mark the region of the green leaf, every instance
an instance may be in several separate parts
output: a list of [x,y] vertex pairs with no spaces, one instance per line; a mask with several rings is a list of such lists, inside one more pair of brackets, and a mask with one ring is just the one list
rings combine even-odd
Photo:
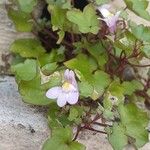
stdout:
[[17,0],[20,7],[20,8],[23,12],[30,13],[33,11],[34,6],[36,6],[37,2],[37,0]]
[[42,89],[40,76],[37,76],[37,77],[30,81],[20,81],[19,84],[19,91],[22,97],[24,102],[35,105],[47,105],[53,102],[53,101],[47,98],[45,94],[46,94],[46,91]]
[[56,103],[53,103],[49,105],[48,118],[48,122],[49,126],[52,130],[56,128],[64,127],[70,125],[72,125],[72,123],[68,118],[68,113],[65,113],[62,111],[61,110]]
[[92,84],[94,88],[94,91],[92,95],[92,99],[96,100],[98,98],[102,95],[105,89],[105,88],[109,86],[111,79],[110,81],[110,76],[106,73],[103,71],[96,71],[93,77],[94,77],[93,80]]
[[126,105],[120,105],[119,107],[119,111],[121,119],[121,123],[126,127],[126,135],[127,135],[135,139],[135,144],[138,148],[141,147],[149,141],[148,138],[148,133],[146,129],[147,125],[148,127],[148,121],[149,123],[148,117],[146,112],[144,112],[138,108],[135,104],[130,103]]
[[30,14],[28,14],[19,10],[17,10],[9,9],[8,12],[8,16],[9,16],[11,20],[13,20],[14,23],[17,31],[24,32],[31,32],[33,25]]
[[80,96],[87,97],[91,97],[91,96],[93,92],[93,86],[86,81],[80,81],[82,82],[78,83],[80,92]]
[[78,25],[79,31],[83,33],[90,33],[88,32],[95,34],[97,34],[100,28],[99,22],[97,18],[99,17],[97,15],[96,17],[96,12],[94,6],[92,4],[88,4],[90,5],[87,5],[84,9],[82,13],[81,11],[76,9],[68,11],[67,14],[67,16],[68,20],[77,25]]
[[67,20],[66,15],[67,10],[63,9],[59,6],[55,5],[50,5],[49,4],[48,9],[51,14],[51,19],[52,27],[53,31],[55,31],[59,29],[62,31],[60,32],[65,31],[69,30],[70,26],[70,22]]
[[12,70],[15,74],[17,79],[28,81],[33,79],[37,74],[38,71],[37,64],[36,60],[30,59],[26,59],[24,63],[20,63],[16,65],[13,65],[11,69],[12,69]]
[[147,27],[143,25],[138,25],[132,24],[130,25],[132,32],[137,39],[143,41],[150,42],[150,35],[149,37],[150,33],[150,27]]
[[46,65],[47,64],[55,62],[60,62],[64,61],[65,56],[64,55],[65,49],[62,45],[60,48],[56,49],[52,49],[50,53],[44,53],[43,55],[39,55],[38,60],[40,64],[42,67]]
[[76,108],[72,107],[71,109],[70,107],[70,111],[68,119],[71,121],[75,120],[78,116],[78,110]]
[[68,119],[71,121],[73,121],[77,123],[78,123],[79,120],[81,123],[81,117],[83,114],[84,110],[82,106],[72,106],[70,109],[69,115]]
[[[91,97],[94,101],[95,100],[101,95],[103,94],[105,88],[109,85],[110,81],[110,78],[108,74],[102,71],[96,71],[94,75],[91,73],[96,69],[95,66],[90,61],[89,57],[88,57],[85,55],[81,54],[76,57],[78,58],[75,58],[64,63],[67,67],[71,69],[76,71],[77,73],[77,75],[82,82],[81,84],[80,82],[80,87],[82,91],[83,96],[84,95],[87,93],[88,95],[86,96],[87,98],[90,93],[93,93],[91,95]],[[83,90],[83,88],[81,88],[86,86],[84,85],[88,85],[88,87],[87,88]],[[90,88],[91,90],[92,88],[94,89],[90,92]],[[84,82],[86,83],[83,83]]]
[[90,43],[85,43],[86,47],[88,51],[97,61],[99,66],[103,68],[103,67],[106,63],[108,59],[108,57],[105,51],[105,50],[100,42],[99,43],[89,44]]
[[110,2],[110,0],[95,0],[97,5],[102,5]]
[[115,150],[123,150],[123,149],[128,143],[128,139],[125,133],[125,127],[121,124],[117,125],[119,124],[114,124],[112,128],[112,134],[110,134],[108,138],[109,140],[109,141],[114,149]]
[[124,1],[126,4],[128,8],[129,9],[135,13],[137,15],[149,21],[150,19],[150,15],[148,11],[145,10],[147,9],[149,2],[146,0],[124,0]]
[[92,77],[92,72],[95,68],[95,66],[93,66],[90,62],[90,58],[89,58],[85,55],[83,54],[78,55],[77,57],[70,60],[64,63],[66,67],[71,69],[73,70],[77,70],[83,75],[84,79],[85,79],[90,82],[92,82],[93,78]]
[[42,71],[44,75],[49,75],[53,73],[57,68],[58,66],[56,62],[52,62],[54,63],[49,63],[42,67],[41,70]]
[[55,150],[53,149],[58,150],[85,150],[85,146],[84,146],[81,144],[77,142],[73,141],[72,140],[72,136],[73,138],[72,132],[70,128],[55,128],[57,129],[53,130],[52,135],[52,137],[45,142],[43,147],[42,150]]
[[125,83],[124,81],[122,85],[124,89],[124,94],[127,95],[132,95],[134,91],[135,92],[137,90],[142,90],[143,88],[142,82],[141,84],[140,82],[136,80],[132,80],[131,82],[125,81]]
[[124,102],[124,90],[123,86],[121,86],[120,82],[118,80],[114,80],[110,85],[108,89],[108,90],[112,96],[116,97],[118,100],[116,104],[118,105],[119,104]]
[[64,9],[70,9],[71,7],[71,0],[46,0],[47,3],[51,5],[55,5],[63,8]]
[[146,44],[148,45],[144,45],[142,48],[142,51],[147,58],[150,58],[150,44]]
[[28,39],[19,39],[13,42],[13,44],[11,46],[10,50],[14,53],[16,53],[23,57],[32,58],[36,58],[41,55],[45,53],[45,49],[41,46],[41,44],[38,40],[34,39],[30,39],[30,38]]

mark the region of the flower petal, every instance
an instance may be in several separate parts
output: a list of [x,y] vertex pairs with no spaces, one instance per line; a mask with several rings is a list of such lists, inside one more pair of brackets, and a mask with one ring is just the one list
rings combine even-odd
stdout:
[[112,15],[107,9],[103,8],[101,9],[100,10],[100,11],[103,17],[106,18],[107,18]]
[[64,73],[64,78],[65,80],[69,80],[69,76],[70,72],[69,69],[66,69]]
[[72,105],[77,103],[79,98],[79,92],[78,91],[76,92],[72,91],[74,92],[70,92],[68,93],[67,102]]
[[59,95],[62,90],[62,88],[60,87],[54,87],[50,89],[46,92],[46,97],[51,98],[49,99],[54,99],[58,98]]
[[58,97],[57,101],[57,105],[60,107],[62,107],[66,105],[67,101],[67,93],[61,92]]

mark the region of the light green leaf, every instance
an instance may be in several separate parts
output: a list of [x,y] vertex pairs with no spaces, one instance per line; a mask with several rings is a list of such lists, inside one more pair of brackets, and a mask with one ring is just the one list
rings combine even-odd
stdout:
[[19,91],[22,97],[24,102],[35,105],[47,105],[53,102],[53,101],[47,98],[45,94],[46,94],[46,91],[42,89],[41,83],[40,76],[38,76],[32,80],[28,81],[20,81],[19,84]]
[[28,14],[19,10],[17,10],[9,9],[8,12],[8,16],[9,16],[11,20],[13,20],[14,23],[17,31],[24,32],[30,32],[32,29],[33,25],[30,14]]
[[65,35],[65,32],[63,31],[58,31],[58,34],[59,38],[57,42],[57,44],[60,44],[62,41]]
[[108,89],[108,90],[111,94],[113,96],[117,98],[118,100],[116,104],[118,105],[119,104],[124,102],[124,90],[123,86],[121,86],[120,82],[118,80],[114,80],[110,85]]
[[73,70],[78,70],[88,82],[92,82],[93,78],[92,77],[92,72],[95,68],[95,66],[93,66],[90,62],[90,58],[89,58],[85,55],[83,54],[78,55],[76,58],[74,58],[64,63],[66,67],[67,67]]
[[144,53],[144,56],[147,56],[145,57],[150,58],[150,44],[146,44],[148,45],[144,45],[142,48],[142,52]]
[[95,0],[97,5],[102,5],[110,2],[110,0]]
[[45,65],[41,68],[41,72],[42,71],[44,75],[49,75],[53,73],[57,68],[58,66],[56,62],[52,62],[54,63],[49,63]]
[[12,69],[12,70],[15,74],[17,79],[22,80],[28,81],[33,79],[37,74],[38,71],[37,64],[36,60],[30,59],[26,59],[24,63],[20,63],[16,65],[13,65],[11,69]]
[[65,31],[69,30],[70,26],[70,22],[67,20],[66,15],[67,10],[63,9],[59,6],[55,5],[50,5],[49,4],[48,9],[51,14],[51,19],[52,27],[53,31],[55,31],[59,29],[63,31]]
[[72,107],[71,109],[70,107],[69,117],[67,118],[71,121],[75,120],[78,116],[78,110],[76,108]]
[[150,33],[150,27],[147,27],[143,25],[136,25],[132,23],[130,26],[132,31],[132,32],[137,39],[143,41],[150,42],[150,35],[149,37]]
[[70,128],[55,128],[57,129],[53,130],[52,135],[52,137],[46,141],[42,149],[43,150],[55,150],[53,149],[58,150],[85,150],[85,146],[84,146],[81,144],[77,142],[73,141],[72,140],[72,136],[73,138],[72,132]]
[[85,43],[86,47],[88,51],[97,61],[99,66],[103,68],[103,67],[106,63],[108,59],[108,57],[106,53],[105,54],[105,50],[100,42],[99,43],[89,44],[90,43]]
[[134,91],[135,92],[137,90],[142,90],[143,88],[142,82],[141,84],[140,82],[136,80],[132,80],[131,82],[126,81],[122,83],[122,85],[124,89],[124,94],[127,95],[132,95]]
[[70,9],[71,7],[71,0],[46,0],[47,3],[51,5],[55,5],[63,8],[64,9]]
[[110,81],[110,76],[106,73],[103,71],[96,71],[93,77],[93,81],[92,84],[94,88],[94,91],[92,95],[92,99],[96,100],[98,98],[102,95],[105,89],[105,88],[109,86],[111,79]]
[[36,6],[37,2],[37,0],[17,0],[21,10],[27,13],[31,13],[33,10],[34,6]]
[[76,9],[68,11],[67,14],[67,16],[68,20],[75,24],[77,24],[80,32],[85,33],[90,33],[88,32],[95,34],[97,34],[100,28],[99,22],[97,18],[99,17],[97,16],[96,15],[96,11],[93,5],[92,4],[88,4],[90,5],[87,5],[84,9],[82,13],[81,11]]
[[93,92],[93,86],[86,81],[82,81],[77,85],[79,85],[80,95],[84,97],[91,97],[91,96]]
[[32,39],[28,38],[30,39],[19,39],[13,42],[13,44],[11,46],[10,50],[14,53],[16,53],[23,57],[32,58],[36,58],[41,55],[45,53],[45,49],[41,46],[41,44],[38,40],[34,39]]
[[146,0],[124,0],[124,1],[126,4],[128,8],[129,9],[135,13],[137,15],[147,20],[150,20],[150,15],[148,11],[145,10],[147,9],[149,2]]
[[125,127],[121,124],[117,125],[119,124],[114,124],[112,128],[112,134],[110,134],[108,138],[109,140],[109,141],[114,149],[115,150],[123,150],[123,149],[128,143],[128,139],[125,133]]
[[127,135],[135,139],[135,144],[138,148],[141,147],[148,142],[148,133],[146,129],[146,128],[148,125],[148,117],[146,112],[144,112],[138,108],[135,104],[129,103],[131,104],[128,104],[124,106],[125,105],[120,105],[119,107],[119,111],[121,119],[122,124],[126,127],[126,135]]
[[38,60],[40,64],[42,67],[49,63],[57,62],[61,62],[64,61],[65,56],[64,55],[65,49],[62,45],[60,48],[56,49],[52,49],[50,53],[44,53],[43,55],[39,55]]

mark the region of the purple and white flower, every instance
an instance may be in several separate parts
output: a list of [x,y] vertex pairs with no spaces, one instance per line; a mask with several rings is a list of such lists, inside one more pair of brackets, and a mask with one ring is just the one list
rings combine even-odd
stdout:
[[59,107],[63,107],[64,106],[68,103],[72,105],[77,103],[79,98],[79,92],[76,79],[75,80],[75,75],[73,71],[67,69],[64,74],[64,81],[62,85],[63,86],[58,86],[51,88],[46,92],[46,96],[51,99],[57,99],[57,104]]
[[98,8],[98,9],[102,15],[104,17],[102,18],[98,18],[104,21],[107,25],[109,29],[110,32],[113,33],[116,31],[117,22],[119,18],[119,16],[121,12],[119,11],[115,13],[117,14],[112,14],[109,10],[111,6],[109,4],[105,4],[99,7]]

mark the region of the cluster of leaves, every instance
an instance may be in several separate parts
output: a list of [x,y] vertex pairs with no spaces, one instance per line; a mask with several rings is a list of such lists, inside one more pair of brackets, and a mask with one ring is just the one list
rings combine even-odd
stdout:
[[[10,49],[15,58],[12,65],[12,72],[15,74],[20,94],[25,102],[35,105],[46,106],[49,108],[48,113],[48,119],[49,125],[52,130],[51,138],[46,141],[42,150],[84,150],[85,146],[75,141],[80,131],[86,129],[106,134],[108,135],[108,139],[114,150],[122,150],[127,144],[131,144],[135,147],[139,148],[148,142],[148,132],[146,128],[149,120],[146,110],[137,104],[149,103],[150,97],[150,75],[147,79],[143,79],[138,72],[138,67],[148,67],[148,65],[144,66],[140,65],[141,58],[150,58],[150,28],[143,25],[137,25],[129,20],[127,21],[124,15],[127,9],[123,9],[122,18],[117,24],[117,30],[114,34],[110,33],[107,26],[102,20],[98,20],[100,13],[96,10],[97,6],[108,3],[110,0],[91,0],[87,5],[87,0],[83,10],[77,6],[77,0],[44,0],[50,17],[35,18],[33,11],[36,6],[40,3],[38,0],[17,0],[12,2],[12,7],[7,7],[8,11],[8,16],[12,19],[17,30],[21,32],[32,32],[36,38],[28,38],[15,40]],[[62,84],[63,73],[66,68],[73,70],[76,74],[80,93],[80,98],[78,104],[71,106],[68,105],[63,108],[59,108],[53,100],[48,99],[45,95],[46,91],[52,87],[57,86]],[[145,0],[124,0],[126,8],[147,20],[150,20],[150,16],[146,9],[149,3]],[[93,125],[99,125],[104,127],[104,131],[100,131],[94,128]],[[77,133],[73,132],[71,127],[77,125]]]

